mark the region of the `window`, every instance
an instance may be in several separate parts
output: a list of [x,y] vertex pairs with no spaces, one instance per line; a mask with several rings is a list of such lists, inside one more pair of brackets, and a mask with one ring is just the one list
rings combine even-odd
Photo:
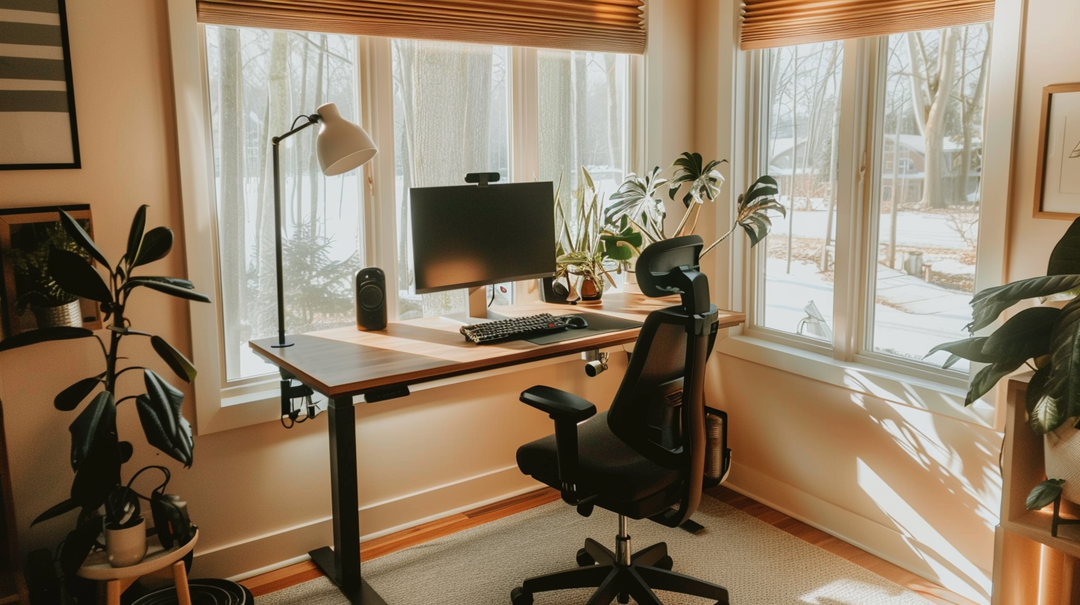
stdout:
[[[218,261],[224,379],[231,382],[273,372],[275,368],[259,359],[246,344],[250,340],[277,334],[273,192],[270,139],[291,130],[290,121],[328,102],[334,102],[346,120],[358,121],[356,37],[217,26],[204,27],[212,134]],[[352,279],[363,264],[363,195],[357,170],[343,177],[327,178],[320,172],[313,149],[318,128],[310,128],[283,141],[280,151],[283,212],[284,287],[287,332],[296,333],[353,324]]]
[[989,73],[989,24],[978,24],[841,42],[827,42],[754,51],[762,74],[760,139],[764,155],[757,162],[779,181],[787,219],[776,220],[767,244],[755,251],[750,325],[756,334],[798,346],[828,350],[835,358],[865,361],[940,377],[966,377],[967,365],[958,364],[945,374],[938,369],[948,354],[942,353],[923,359],[932,346],[967,336],[963,328],[970,320],[969,301],[975,290],[978,229],[980,223],[984,111]]

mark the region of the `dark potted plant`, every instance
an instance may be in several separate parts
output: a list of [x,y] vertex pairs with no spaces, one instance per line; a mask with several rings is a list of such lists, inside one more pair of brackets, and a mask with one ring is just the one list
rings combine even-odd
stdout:
[[[601,218],[601,203],[590,174],[583,166],[580,170],[579,187],[572,191],[565,201],[562,195],[562,181],[558,184],[555,194],[556,270],[553,282],[566,290],[566,300],[570,302],[599,300],[602,296],[605,279],[614,285],[614,280],[604,265],[608,256],[606,248],[615,246],[607,243],[604,238],[613,236],[606,232]],[[630,233],[626,237],[616,238],[640,246],[641,242],[640,234]],[[623,266],[617,265],[616,270],[621,271]]]
[[1045,304],[1020,310],[988,336],[976,336],[935,346],[927,355],[943,350],[951,354],[942,367],[948,368],[962,358],[987,365],[973,376],[965,401],[968,406],[991,390],[1000,380],[1026,364],[1034,371],[1026,392],[1027,423],[1035,432],[1046,437],[1046,464],[1048,480],[1035,486],[1027,500],[1028,509],[1039,509],[1063,496],[1072,502],[1080,502],[1080,480],[1066,486],[1062,476],[1076,476],[1080,461],[1074,454],[1062,460],[1058,456],[1072,442],[1080,448],[1080,439],[1074,439],[1080,422],[1080,299],[1074,296],[1080,288],[1080,219],[1076,219],[1054,248],[1050,256],[1046,275],[1020,280],[979,292],[972,298],[973,320],[966,328],[972,334],[991,325],[1002,312],[1023,301],[1040,298]]
[[[48,260],[51,249],[57,249],[77,253],[80,249],[58,222],[29,227],[21,231],[18,237],[13,239],[9,254],[13,265],[16,289],[21,294],[15,301],[16,307],[21,313],[28,309],[33,312],[37,328],[61,326],[82,326],[81,309],[77,297],[64,290],[48,272]],[[89,255],[82,254],[84,260],[89,260]]]
[[[131,459],[134,445],[118,436],[116,420],[118,410],[126,401],[136,408],[147,442],[187,467],[192,464],[193,438],[190,424],[182,415],[183,394],[150,368],[138,365],[126,365],[127,358],[120,355],[120,342],[129,337],[149,339],[153,349],[179,378],[190,383],[197,373],[190,361],[161,337],[133,329],[125,313],[134,293],[148,289],[197,302],[210,302],[206,296],[193,290],[193,284],[185,279],[135,274],[141,267],[167,256],[174,241],[172,230],[161,226],[145,232],[146,205],[135,213],[124,255],[112,265],[85,231],[71,216],[61,210],[61,224],[82,252],[96,260],[108,272],[105,278],[77,252],[54,248],[49,251],[47,272],[66,293],[99,302],[105,321],[112,320],[104,337],[82,327],[55,327],[22,333],[0,341],[0,352],[49,341],[91,338],[98,340],[103,356],[102,371],[80,380],[61,391],[54,399],[56,409],[67,412],[81,409],[70,426],[71,438],[70,461],[74,475],[69,497],[35,518],[35,524],[78,510],[76,524],[59,548],[60,567],[70,579],[96,543],[104,525],[98,511],[121,486],[122,465]],[[118,382],[123,373],[142,371],[145,392],[121,396]]]

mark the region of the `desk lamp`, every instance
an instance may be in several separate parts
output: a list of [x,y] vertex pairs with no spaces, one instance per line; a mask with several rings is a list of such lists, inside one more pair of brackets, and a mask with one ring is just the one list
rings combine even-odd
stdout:
[[[283,284],[283,264],[281,187],[279,171],[279,143],[288,137],[317,123],[321,123],[316,145],[318,158],[322,172],[329,177],[339,175],[361,166],[372,159],[378,151],[370,136],[360,127],[342,118],[334,103],[328,103],[319,107],[314,114],[307,116],[301,115],[293,121],[294,128],[281,136],[272,137],[275,233],[276,275],[278,326],[278,343],[272,346],[276,348],[288,347],[294,344],[286,341]],[[299,120],[308,120],[299,126],[295,126]]]

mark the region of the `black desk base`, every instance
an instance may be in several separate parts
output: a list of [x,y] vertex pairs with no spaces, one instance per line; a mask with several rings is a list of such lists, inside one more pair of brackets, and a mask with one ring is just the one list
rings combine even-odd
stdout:
[[360,586],[353,588],[346,588],[335,575],[334,552],[330,547],[323,547],[309,552],[313,562],[334,582],[353,605],[388,605],[364,579],[359,578]]

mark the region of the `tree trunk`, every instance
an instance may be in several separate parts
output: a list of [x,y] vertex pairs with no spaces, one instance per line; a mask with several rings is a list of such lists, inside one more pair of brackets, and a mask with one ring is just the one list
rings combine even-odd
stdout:
[[219,282],[221,289],[226,368],[227,376],[240,375],[240,359],[235,353],[241,345],[241,310],[245,308],[246,291],[245,260],[245,199],[244,192],[245,132],[244,125],[242,61],[239,29],[221,26],[220,33],[219,65],[221,86],[219,91],[218,108],[220,131],[220,184],[218,204],[221,231],[224,237],[219,237],[221,278]]
[[925,209],[946,207],[948,200],[944,198],[943,181],[945,174],[945,160],[943,147],[946,127],[946,118],[951,100],[954,81],[958,32],[957,28],[948,28],[942,31],[942,39],[939,46],[937,87],[927,115],[924,135],[925,155],[925,180],[922,200],[920,206]]

